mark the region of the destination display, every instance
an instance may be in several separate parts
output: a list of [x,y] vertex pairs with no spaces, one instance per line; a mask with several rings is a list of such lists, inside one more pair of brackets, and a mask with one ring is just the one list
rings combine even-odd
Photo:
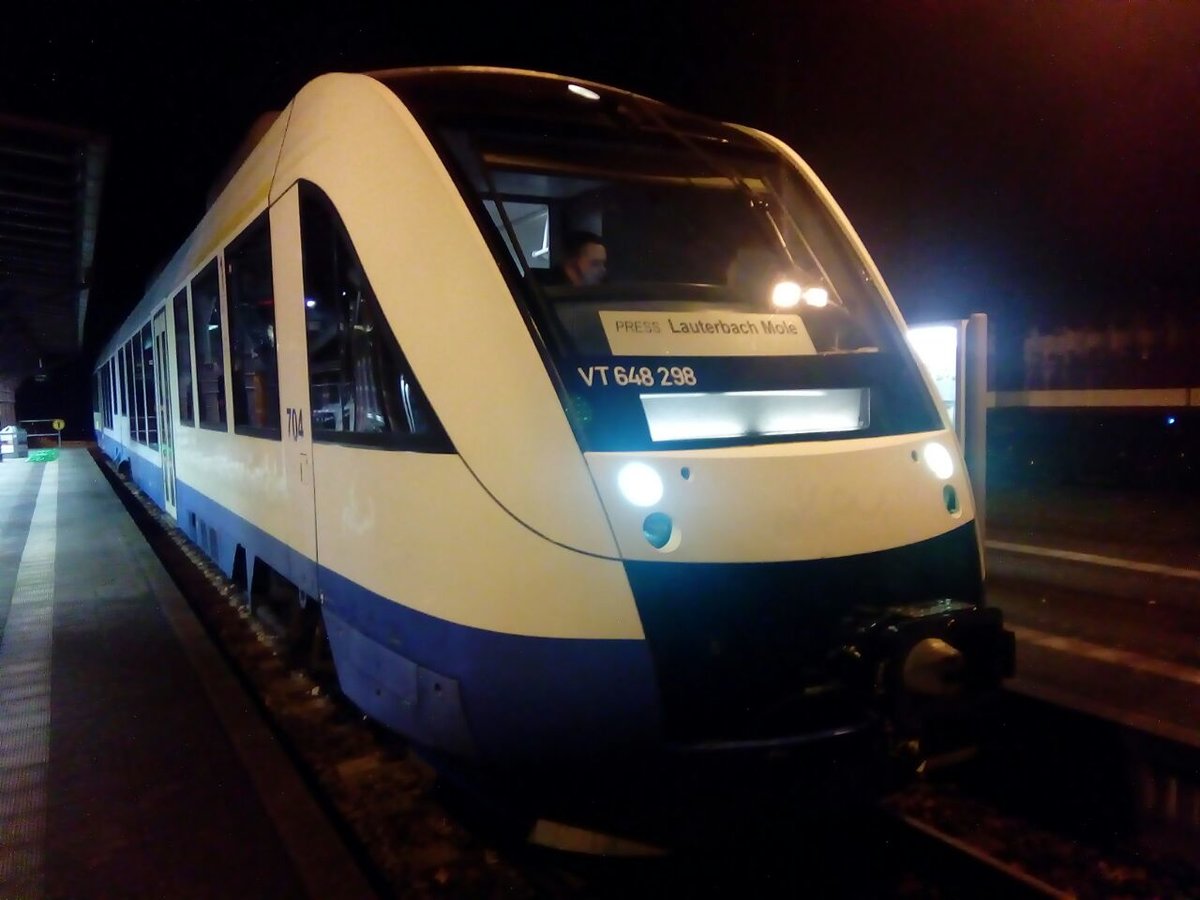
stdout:
[[599,314],[611,354],[615,356],[790,356],[815,354],[816,350],[801,317],[795,314],[766,314],[711,310],[678,312],[601,310]]
[[862,389],[831,389],[827,390],[794,390],[672,394],[662,393],[639,395],[652,441],[706,440],[748,436],[771,436],[845,432],[865,429],[869,424],[869,391]]

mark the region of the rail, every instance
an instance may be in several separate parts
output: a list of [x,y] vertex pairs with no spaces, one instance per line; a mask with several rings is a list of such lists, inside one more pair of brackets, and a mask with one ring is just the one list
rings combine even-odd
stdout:
[[1075,892],[1054,885],[1030,873],[1018,863],[1002,860],[983,847],[947,833],[929,822],[895,810],[888,810],[886,814],[894,828],[895,840],[904,842],[913,854],[935,871],[928,879],[932,884],[943,880],[948,884],[971,884],[977,896],[1049,898],[1056,900],[1068,900],[1077,896]]

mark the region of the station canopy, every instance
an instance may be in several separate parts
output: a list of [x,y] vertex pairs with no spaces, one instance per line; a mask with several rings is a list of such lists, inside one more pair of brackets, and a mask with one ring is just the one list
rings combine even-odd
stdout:
[[0,114],[0,406],[11,402],[16,389],[25,379],[46,373],[77,356],[82,344],[107,143],[103,137],[79,129]]

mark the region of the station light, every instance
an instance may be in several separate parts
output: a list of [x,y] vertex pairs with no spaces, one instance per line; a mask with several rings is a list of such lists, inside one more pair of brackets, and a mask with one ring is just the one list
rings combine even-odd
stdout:
[[[945,380],[954,381],[957,372],[959,348],[959,328],[953,325],[927,325],[910,327],[906,335],[910,345],[927,368],[936,383]],[[953,397],[952,389],[949,398],[942,396],[947,400]]]

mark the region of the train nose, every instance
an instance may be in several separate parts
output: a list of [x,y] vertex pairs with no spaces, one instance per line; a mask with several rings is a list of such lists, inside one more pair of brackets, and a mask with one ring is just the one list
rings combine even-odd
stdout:
[[906,655],[901,666],[903,688],[914,694],[926,697],[954,698],[960,695],[964,689],[965,659],[961,652],[940,638],[928,637],[914,644]]

